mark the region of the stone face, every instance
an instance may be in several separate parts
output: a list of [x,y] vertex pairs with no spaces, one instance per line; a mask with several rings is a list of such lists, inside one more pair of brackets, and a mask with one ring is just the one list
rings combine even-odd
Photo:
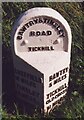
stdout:
[[56,106],[60,105],[64,99],[65,96],[67,92],[68,87],[69,73],[70,58],[71,40],[71,31],[69,26],[67,22],[59,13],[54,10],[50,8],[33,8],[24,13],[18,20],[13,30],[13,34],[12,38],[15,42],[11,44],[14,46],[14,50],[12,47],[13,53],[14,53],[15,50],[15,54],[13,54],[14,62],[15,74],[16,89],[19,99],[23,101],[23,104],[28,103],[32,105],[33,110],[36,106],[37,107],[45,112],[49,112]]

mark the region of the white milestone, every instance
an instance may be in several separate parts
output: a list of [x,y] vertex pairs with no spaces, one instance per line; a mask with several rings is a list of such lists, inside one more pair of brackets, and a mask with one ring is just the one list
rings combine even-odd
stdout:
[[45,113],[49,113],[54,107],[61,105],[64,99],[67,92],[69,79],[70,58],[71,48],[71,30],[67,22],[62,16],[61,14],[54,10],[50,8],[40,7],[36,7],[38,8],[34,8],[30,9],[22,14],[18,19],[15,24],[13,29],[11,42],[12,46],[13,58],[14,66],[15,78],[15,82],[17,95],[18,97],[25,109],[29,109],[26,104],[30,104],[30,108],[34,109],[37,108]]

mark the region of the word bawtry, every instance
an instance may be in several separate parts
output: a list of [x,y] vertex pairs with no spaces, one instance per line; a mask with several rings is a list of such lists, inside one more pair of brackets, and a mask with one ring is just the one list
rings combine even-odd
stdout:
[[58,77],[66,73],[67,73],[69,68],[67,67],[63,69],[58,72],[54,73],[54,74],[49,76],[49,82]]
[[[21,40],[23,37],[24,32],[30,27],[36,24],[40,24],[38,23],[43,24],[47,24],[51,26],[56,30],[57,30],[60,35],[61,33],[61,36],[65,37],[65,35],[64,31],[57,22],[53,22],[55,21],[47,17],[38,17],[36,18],[35,18],[31,20],[27,23],[23,24],[25,25],[23,26],[22,27],[19,31],[17,37],[18,40]],[[52,34],[51,31],[43,32],[45,31],[41,32],[37,31],[38,32],[31,31],[29,34],[29,36],[34,36],[32,35],[36,36],[44,34],[43,35],[45,34],[46,35],[51,35]]]
[[54,85],[66,79],[67,77],[67,73],[69,68],[67,67],[57,72],[52,75],[49,76],[49,87],[53,87],[51,86]]

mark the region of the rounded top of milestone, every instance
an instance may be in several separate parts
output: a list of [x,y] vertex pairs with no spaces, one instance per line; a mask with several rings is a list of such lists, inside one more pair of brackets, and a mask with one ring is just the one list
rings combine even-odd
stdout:
[[67,52],[68,50],[68,42],[71,36],[70,37],[71,33],[70,28],[67,22],[61,15],[61,14],[54,10],[50,8],[43,8],[45,7],[37,8],[39,7],[30,9],[22,14],[20,16],[17,20],[14,26],[13,33],[14,45],[16,54],[18,52],[30,52],[47,51],[63,51]]

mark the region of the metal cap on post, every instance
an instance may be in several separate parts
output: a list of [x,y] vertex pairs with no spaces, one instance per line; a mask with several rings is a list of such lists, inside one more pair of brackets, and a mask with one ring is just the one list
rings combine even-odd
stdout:
[[[14,26],[12,35],[12,39],[11,41],[13,53],[15,73],[15,77],[16,87],[17,93],[21,101],[22,100],[24,104],[26,102],[25,101],[32,105],[36,107],[36,106],[46,112],[50,112],[55,106],[57,106],[62,103],[64,97],[67,92],[69,77],[70,54],[71,50],[71,30],[67,22],[61,15],[61,14],[54,10],[50,8],[46,8],[42,7],[43,8],[33,8],[25,12],[19,17]],[[22,97],[25,96],[24,98]]]

